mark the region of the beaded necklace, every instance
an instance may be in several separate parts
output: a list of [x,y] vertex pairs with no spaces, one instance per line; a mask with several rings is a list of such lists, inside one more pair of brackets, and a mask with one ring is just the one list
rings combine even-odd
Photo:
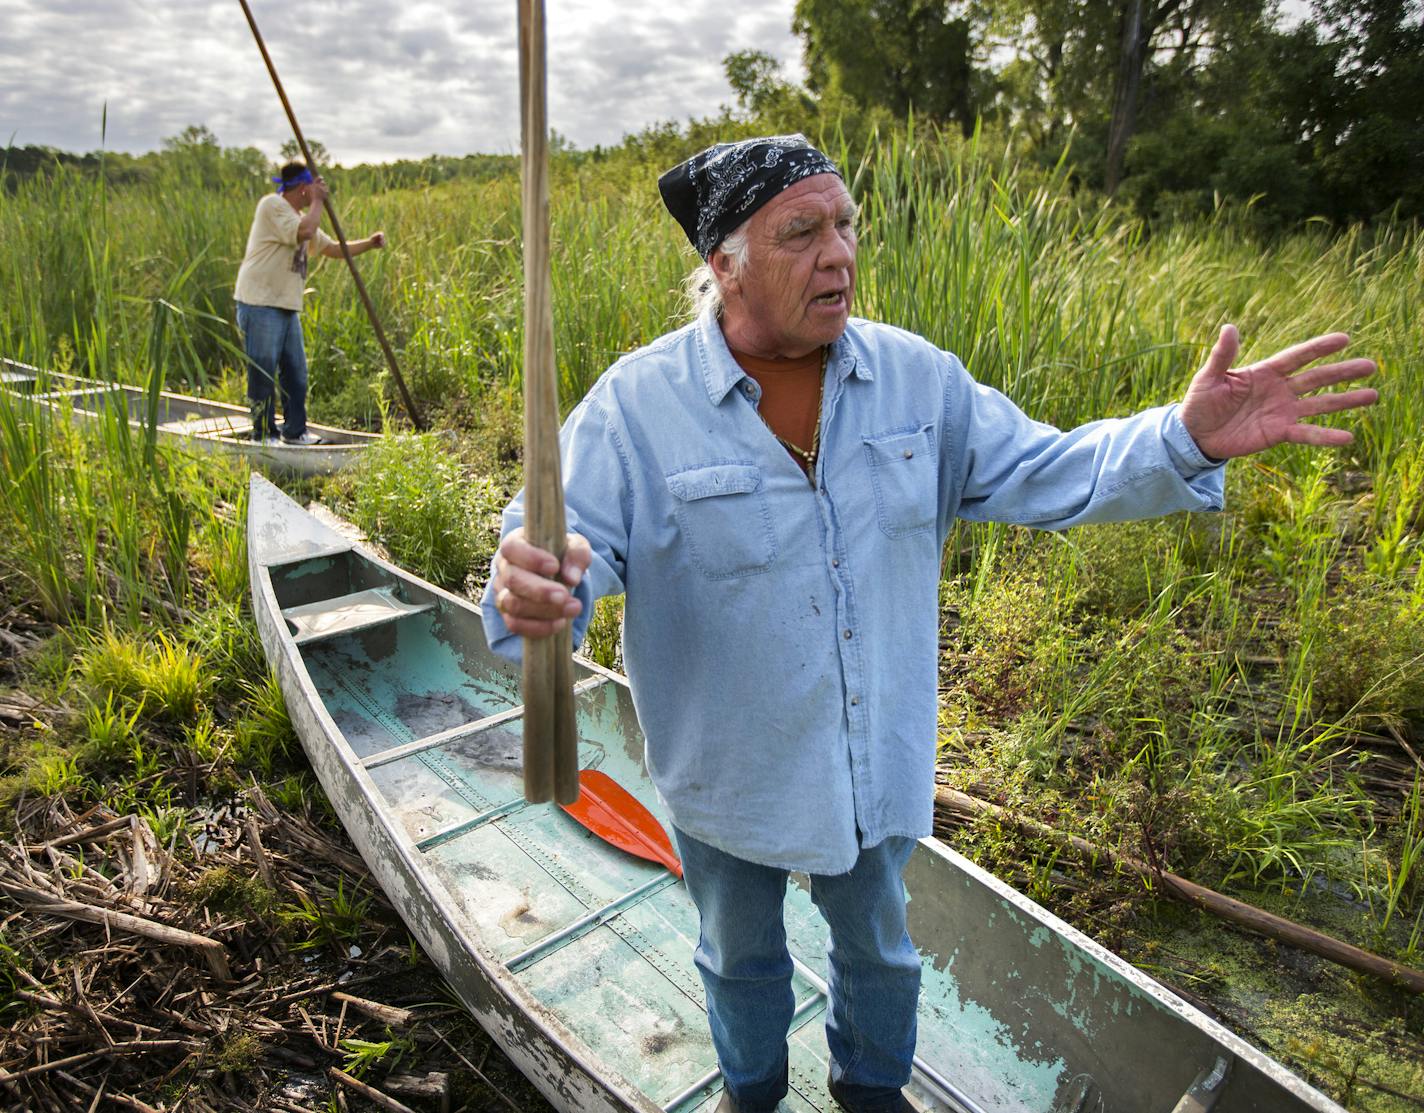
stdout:
[[818,454],[825,372],[828,360],[828,347],[823,346],[816,407],[816,421],[810,448],[804,449],[776,433],[758,407],[757,412],[768,429],[779,443],[790,453],[807,476],[809,482],[814,486],[815,482],[815,467]]

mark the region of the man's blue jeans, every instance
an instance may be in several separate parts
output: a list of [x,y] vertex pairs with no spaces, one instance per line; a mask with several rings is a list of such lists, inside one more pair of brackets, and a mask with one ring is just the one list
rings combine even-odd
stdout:
[[[710,1029],[726,1086],[742,1111],[757,1113],[772,1109],[788,1090],[787,1035],[794,1009],[791,962],[782,918],[788,872],[743,861],[675,830],[688,888],[701,917],[701,937],[694,957],[706,991]],[[909,1080],[916,1039],[916,1015],[922,963],[908,936],[902,874],[914,846],[912,838],[892,837],[861,853],[851,872],[836,876],[810,875],[812,898],[830,926],[830,1006],[826,1026],[834,1077],[856,1101],[872,1104],[892,1098]]]
[[257,306],[236,302],[237,324],[242,333],[247,361],[247,395],[252,412],[254,440],[279,436],[275,420],[276,402],[274,387],[280,387],[284,424],[279,434],[289,439],[300,437],[306,430],[306,403],[308,374],[299,315],[297,311],[267,306]]

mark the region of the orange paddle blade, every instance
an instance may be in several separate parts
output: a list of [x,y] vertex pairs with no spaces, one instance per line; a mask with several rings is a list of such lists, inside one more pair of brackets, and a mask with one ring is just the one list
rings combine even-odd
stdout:
[[682,866],[667,833],[646,807],[609,776],[595,769],[583,769],[579,775],[580,795],[573,803],[560,805],[565,812],[598,837],[631,854],[663,865],[676,876],[682,877]]

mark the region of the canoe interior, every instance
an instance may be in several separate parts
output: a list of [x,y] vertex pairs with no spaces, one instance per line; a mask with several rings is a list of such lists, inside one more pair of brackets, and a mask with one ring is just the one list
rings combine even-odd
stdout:
[[[0,386],[10,393],[70,408],[78,415],[98,416],[118,410],[131,424],[148,421],[149,401],[145,388],[126,384],[108,383],[55,372],[44,371],[9,360],[0,361]],[[246,407],[164,391],[157,398],[157,422],[160,432],[180,437],[229,443],[235,447],[251,443],[251,418]],[[379,438],[377,434],[311,425],[322,437],[320,446],[281,446],[285,449],[328,449],[339,446],[364,446]]]
[[[477,611],[358,551],[348,550],[271,563],[265,571],[307,674],[349,751],[343,759],[372,778],[382,819],[414,845],[414,859],[449,915],[506,979],[513,979],[586,1048],[632,1109],[711,1110],[721,1091],[694,960],[698,921],[685,889],[661,869],[604,845],[552,805],[526,805],[522,799],[519,671],[488,651]],[[919,1058],[911,1093],[927,1109],[1106,1113],[1172,1111],[1199,1073],[1224,1060],[1231,1072],[1216,1113],[1339,1109],[1045,912],[931,840],[923,841],[906,870],[911,934],[923,958]],[[827,933],[802,876],[789,882],[785,929],[797,965],[788,1111],[828,1110],[824,1001]],[[665,823],[667,816],[644,771],[642,739],[629,690],[621,679],[576,661],[580,763],[611,775]],[[605,923],[579,928],[591,912],[617,905]]]

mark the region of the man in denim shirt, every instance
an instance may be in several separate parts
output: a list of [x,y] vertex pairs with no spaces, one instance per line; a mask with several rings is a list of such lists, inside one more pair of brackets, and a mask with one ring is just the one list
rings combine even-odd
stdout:
[[514,657],[521,637],[544,637],[572,621],[577,642],[598,595],[626,593],[624,657],[646,743],[648,770],[670,814],[702,930],[696,955],[724,1085],[721,1111],[770,1111],[788,1091],[786,1037],[794,1006],[781,912],[789,869],[805,871],[831,930],[830,1093],[852,1113],[906,1110],[921,962],[907,935],[901,873],[916,839],[931,833],[936,735],[938,592],[942,544],[955,517],[1053,528],[1222,506],[1223,461],[1283,442],[1344,445],[1350,433],[1302,423],[1301,418],[1373,403],[1375,391],[1314,392],[1371,373],[1367,359],[1301,369],[1347,344],[1342,333],[1320,337],[1236,371],[1237,331],[1228,325],[1181,403],[1064,432],[1028,419],[1001,393],[976,384],[954,356],[903,330],[851,317],[856,261],[855,207],[835,166],[797,135],[717,145],[662,176],[662,197],[706,263],[693,282],[704,305],[694,322],[617,361],[570,416],[561,434],[570,536],[563,562],[523,540],[523,497],[511,503],[483,608],[494,649]]

